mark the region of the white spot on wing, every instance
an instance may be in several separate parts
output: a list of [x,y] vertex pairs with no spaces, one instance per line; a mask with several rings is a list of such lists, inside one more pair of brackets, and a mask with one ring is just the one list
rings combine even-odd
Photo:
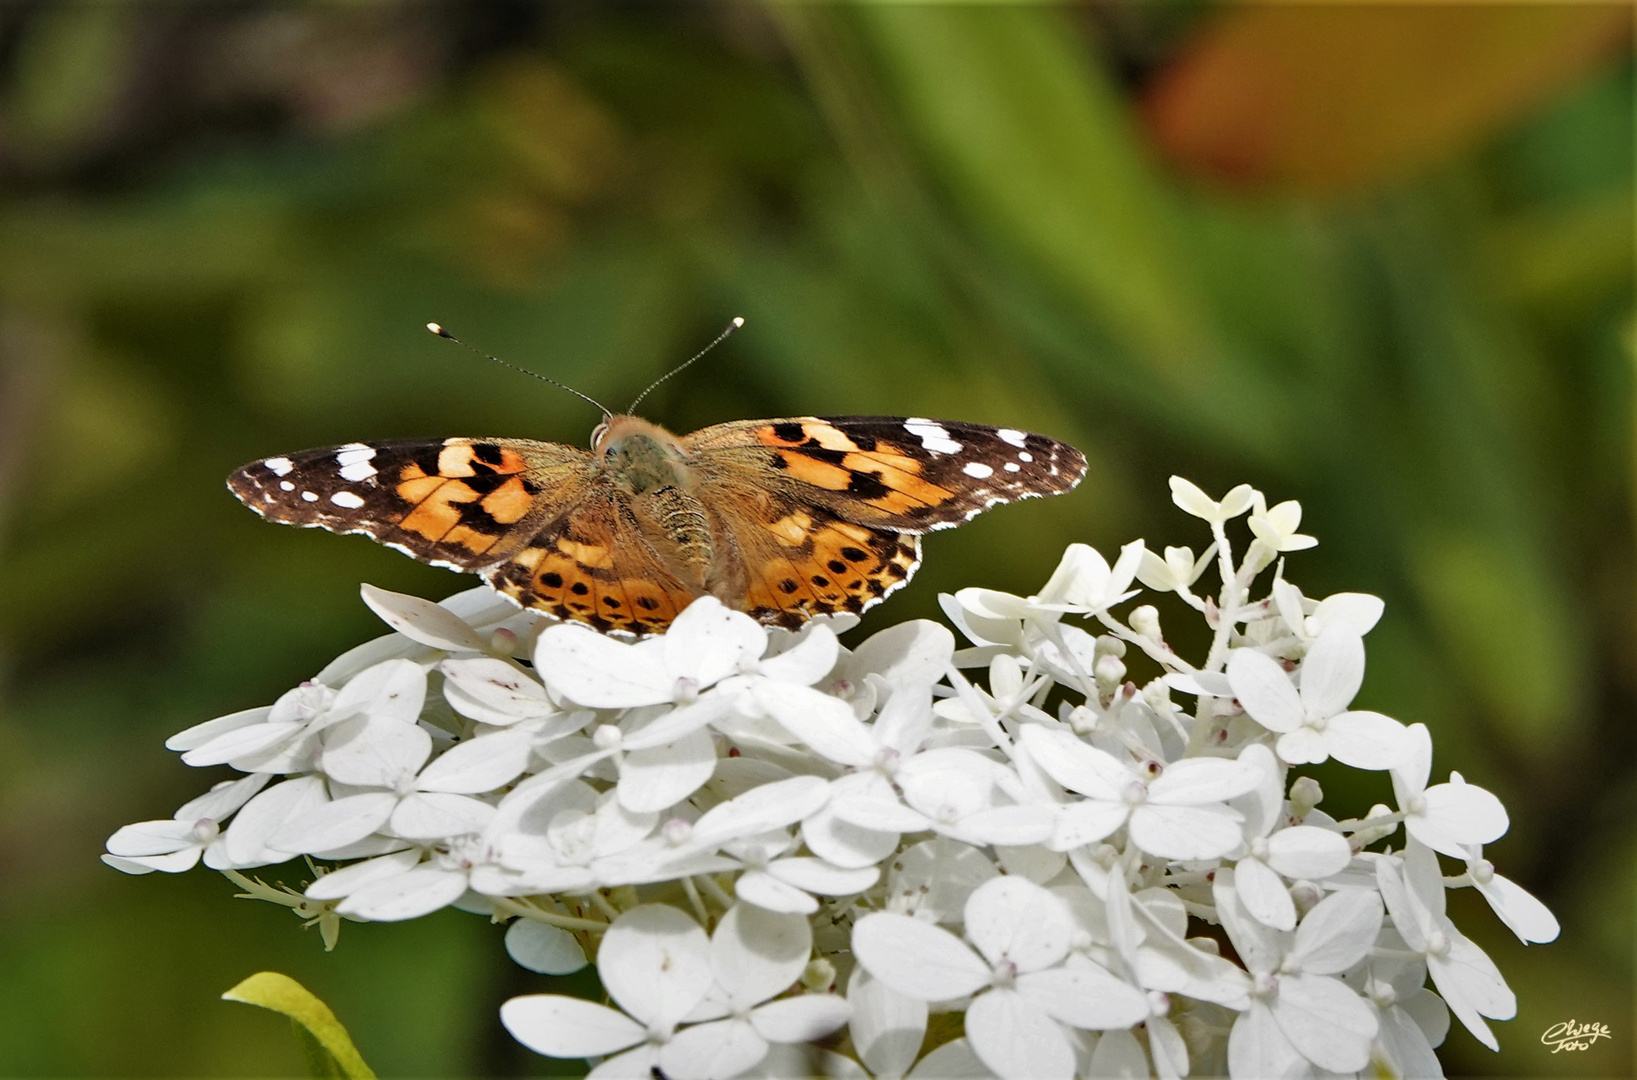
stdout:
[[1010,445],[1021,448],[1026,445],[1026,433],[1015,429],[1001,428],[996,431],[997,437]]
[[978,479],[986,479],[993,475],[993,467],[980,462],[969,462],[963,466],[962,471],[968,476]]
[[341,477],[350,482],[358,482],[375,475],[377,471],[370,463],[376,453],[375,449],[359,442],[340,447],[336,455],[336,459]]
[[1020,472],[1021,466],[1014,462],[1008,462],[1003,467],[1006,472],[1013,473]]
[[283,477],[293,470],[293,463],[288,457],[275,457],[264,460],[263,465],[277,476]]
[[279,484],[280,489],[287,492],[294,491],[296,486],[294,483],[287,480],[282,480]]
[[1034,459],[1033,455],[1026,451],[1022,451],[1017,455],[1020,460],[1026,463],[1032,463]]
[[330,495],[330,501],[336,505],[348,509],[358,509],[364,505],[364,500],[355,493],[347,491],[341,491]]
[[919,438],[924,449],[930,452],[945,454],[959,453],[963,448],[962,444],[952,439],[946,429],[934,421],[922,418],[910,418],[905,421],[904,428],[911,434]]
[[319,497],[317,494],[309,491],[303,491],[300,497],[305,501],[310,503],[318,501]]

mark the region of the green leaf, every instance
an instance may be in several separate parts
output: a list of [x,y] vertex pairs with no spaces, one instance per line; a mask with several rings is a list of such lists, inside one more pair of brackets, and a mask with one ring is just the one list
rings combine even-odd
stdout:
[[290,1018],[308,1059],[310,1074],[315,1077],[355,1080],[374,1080],[375,1074],[363,1060],[344,1028],[329,1007],[293,979],[277,972],[261,972],[249,977],[222,995],[224,1000],[237,1001],[273,1010]]

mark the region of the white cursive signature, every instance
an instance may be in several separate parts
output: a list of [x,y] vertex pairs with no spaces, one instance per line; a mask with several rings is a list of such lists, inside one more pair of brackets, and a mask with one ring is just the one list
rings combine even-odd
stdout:
[[1564,1051],[1584,1051],[1600,1038],[1613,1038],[1609,1028],[1606,1024],[1594,1023],[1578,1024],[1573,1019],[1551,1026],[1541,1037],[1542,1043],[1553,1047],[1552,1054]]

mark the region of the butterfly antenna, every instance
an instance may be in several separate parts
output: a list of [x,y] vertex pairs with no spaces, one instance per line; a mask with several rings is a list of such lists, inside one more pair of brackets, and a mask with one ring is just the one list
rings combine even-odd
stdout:
[[605,419],[611,419],[612,415],[610,411],[594,399],[573,388],[544,375],[500,359],[475,348],[456,338],[439,324],[434,322],[426,324],[426,328],[435,335],[448,340],[468,350],[513,370],[536,378],[569,392],[593,405],[601,411]]
[[632,414],[637,404],[663,382],[682,371],[700,359],[744,325],[745,320],[741,317],[735,317],[725,329],[699,352],[687,361],[658,378],[638,395],[627,410],[627,414]]

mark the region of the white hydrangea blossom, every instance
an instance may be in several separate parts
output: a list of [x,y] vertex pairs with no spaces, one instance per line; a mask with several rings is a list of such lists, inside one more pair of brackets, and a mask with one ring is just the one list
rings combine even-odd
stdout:
[[[1512,1017],[1517,1003],[1499,970],[1445,915],[1445,889],[1475,887],[1524,943],[1555,939],[1557,920],[1483,854],[1509,827],[1499,799],[1456,774],[1433,785],[1429,729],[1352,707],[1382,602],[1360,593],[1310,600],[1286,579],[1282,556],[1311,547],[1298,507],[1241,485],[1219,500],[1173,477],[1172,500],[1210,528],[1201,550],[1127,543],[1112,564],[1086,544],[1071,545],[1051,579],[1029,598],[975,587],[941,599],[967,647],[935,622],[906,622],[848,648],[837,641],[850,616],[791,632],[765,628],[709,597],[694,602],[662,637],[629,643],[513,608],[483,588],[434,603],[365,586],[364,599],[394,632],[350,651],[271,705],[204,722],[168,741],[188,765],[238,770],[169,818],[126,826],[109,838],[105,862],[127,873],[181,872],[203,861],[254,897],[290,906],[334,944],[341,923],[409,919],[451,906],[506,924],[506,953],[547,980],[500,1011],[512,1036],[544,1056],[590,1059],[595,1077],[984,1077],[1025,1080],[1097,1076],[1431,1076],[1452,1015],[1493,1049],[1487,1021]],[[1328,760],[1389,774],[1397,806],[1343,819],[1316,809],[1324,794],[1300,767]],[[1191,661],[1162,632],[1162,602],[1206,620],[1210,645]],[[549,979],[595,963],[609,1005],[551,993]],[[244,870],[289,862],[300,892],[255,882]],[[1229,525],[1250,530],[1237,562]]]

